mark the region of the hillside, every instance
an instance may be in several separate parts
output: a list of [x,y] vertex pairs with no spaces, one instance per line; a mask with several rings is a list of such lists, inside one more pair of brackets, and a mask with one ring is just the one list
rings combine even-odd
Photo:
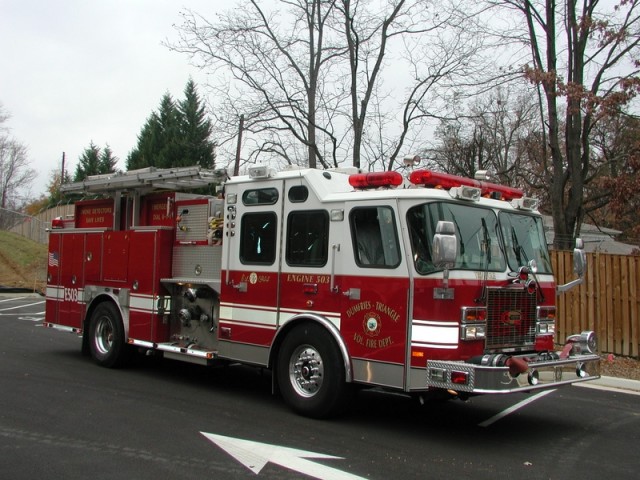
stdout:
[[46,282],[46,270],[47,246],[27,239],[14,233],[4,231],[0,231],[0,287],[23,288],[43,293]]

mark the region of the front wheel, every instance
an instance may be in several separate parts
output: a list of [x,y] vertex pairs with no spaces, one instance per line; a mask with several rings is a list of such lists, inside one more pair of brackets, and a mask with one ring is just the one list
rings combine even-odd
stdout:
[[317,418],[325,418],[341,412],[348,404],[352,390],[351,385],[346,383],[343,358],[334,339],[324,328],[316,324],[309,323],[297,327],[286,336],[279,353],[276,374],[280,391],[287,404],[300,414]]
[[124,365],[128,357],[128,350],[125,341],[124,329],[120,313],[114,304],[109,302],[104,302],[97,306],[91,317],[89,331],[89,345],[91,355],[99,365],[111,368],[116,368]]

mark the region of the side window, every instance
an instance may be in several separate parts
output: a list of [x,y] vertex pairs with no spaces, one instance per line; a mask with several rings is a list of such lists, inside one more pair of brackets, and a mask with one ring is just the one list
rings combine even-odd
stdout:
[[295,185],[290,188],[288,192],[288,198],[290,202],[294,203],[298,203],[305,202],[308,197],[308,188],[304,185]]
[[274,263],[276,255],[276,235],[277,231],[276,224],[276,214],[272,212],[262,212],[258,213],[250,213],[243,215],[241,223],[240,246],[240,259],[243,264],[251,264],[270,265]]
[[270,205],[275,204],[278,200],[279,196],[277,188],[265,188],[261,189],[246,190],[242,196],[242,200],[244,205]]
[[288,265],[297,266],[306,266],[319,267],[324,266],[327,262],[328,252],[329,217],[327,211],[298,211],[289,213],[287,230],[288,234],[286,249],[286,261]]
[[363,267],[393,268],[398,266],[400,262],[400,254],[393,210],[388,207],[363,207],[352,210],[350,216],[350,224],[356,264]]

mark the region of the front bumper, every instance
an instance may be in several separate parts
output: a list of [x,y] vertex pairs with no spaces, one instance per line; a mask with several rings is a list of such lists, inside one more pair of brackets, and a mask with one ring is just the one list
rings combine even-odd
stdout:
[[503,366],[489,366],[453,361],[445,361],[431,360],[427,361],[426,383],[428,387],[475,394],[505,393],[524,392],[553,388],[569,384],[594,380],[600,377],[600,358],[597,354],[572,355],[566,358],[547,360],[531,360],[525,356],[519,357],[528,362],[527,372],[516,375],[511,375],[509,367]]

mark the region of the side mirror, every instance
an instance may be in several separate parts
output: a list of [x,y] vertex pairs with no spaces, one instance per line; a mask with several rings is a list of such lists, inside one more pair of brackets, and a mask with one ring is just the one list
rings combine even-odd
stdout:
[[573,253],[573,271],[579,277],[563,285],[559,285],[555,288],[557,294],[570,290],[570,289],[583,283],[585,274],[587,269],[586,254],[584,250],[584,243],[582,239],[576,238],[575,247]]
[[455,235],[455,225],[449,221],[438,221],[436,228],[436,234],[434,235],[432,247],[433,263],[438,268],[452,268],[455,264],[457,253],[457,239]]
[[577,238],[575,243],[575,247],[573,253],[573,265],[574,273],[579,277],[583,277],[586,272],[586,254],[584,250],[584,244],[583,239]]

